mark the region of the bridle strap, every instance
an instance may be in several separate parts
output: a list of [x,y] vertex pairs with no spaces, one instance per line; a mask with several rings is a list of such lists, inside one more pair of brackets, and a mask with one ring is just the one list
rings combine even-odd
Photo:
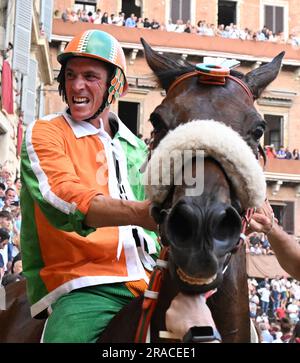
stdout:
[[168,247],[163,247],[156,265],[150,277],[148,288],[145,292],[144,295],[142,307],[142,311],[138,325],[135,338],[135,343],[146,343],[147,333],[150,326],[150,322],[154,311],[157,304],[158,295],[160,290],[162,280],[163,270],[167,267]]
[[[198,77],[202,75],[203,73],[199,71],[196,70],[191,72],[186,73],[179,77],[172,83],[167,92],[168,94],[172,90],[180,83],[185,80],[196,76]],[[254,101],[252,92],[246,84],[246,83],[241,80],[240,79],[229,74],[230,75],[225,75],[222,77],[227,78],[228,78],[240,85],[244,90],[252,101],[253,102]],[[206,81],[202,83],[208,84],[217,85],[221,84],[219,82],[215,82],[210,80],[211,81]],[[213,77],[217,78],[217,75]],[[211,75],[209,75],[210,77],[211,79]]]

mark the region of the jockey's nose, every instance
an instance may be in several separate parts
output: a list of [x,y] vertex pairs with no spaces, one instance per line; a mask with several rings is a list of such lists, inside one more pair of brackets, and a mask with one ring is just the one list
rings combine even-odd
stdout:
[[85,82],[84,78],[80,75],[77,75],[72,81],[72,88],[75,92],[76,91],[83,89],[85,86]]

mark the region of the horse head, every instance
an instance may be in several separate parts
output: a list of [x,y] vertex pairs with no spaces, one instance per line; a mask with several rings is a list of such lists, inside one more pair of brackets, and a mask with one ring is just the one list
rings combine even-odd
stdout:
[[[193,65],[182,60],[178,61],[155,51],[142,39],[147,62],[167,94],[161,104],[156,107],[150,117],[153,127],[153,136],[150,144],[151,154],[146,175],[146,191],[153,204],[152,213],[159,226],[162,243],[169,247],[169,271],[179,290],[190,293],[197,292],[202,293],[220,286],[228,259],[235,250],[239,241],[242,228],[242,217],[248,209],[261,206],[265,198],[266,186],[262,169],[257,161],[259,154],[264,155],[259,143],[267,124],[255,108],[254,102],[262,92],[278,75],[284,53],[282,52],[269,63],[251,71],[245,75],[236,71],[217,72],[217,77],[205,74],[207,66]],[[183,174],[190,169],[190,177],[198,186],[198,193],[191,194],[190,186],[183,178],[178,184],[178,165]],[[164,183],[168,178],[167,174],[171,174],[172,183]],[[197,153],[200,149],[203,152],[201,158]],[[167,159],[172,159],[170,164],[163,162]],[[191,152],[189,157],[185,157],[187,150]],[[151,176],[156,178],[155,184],[151,180]]]

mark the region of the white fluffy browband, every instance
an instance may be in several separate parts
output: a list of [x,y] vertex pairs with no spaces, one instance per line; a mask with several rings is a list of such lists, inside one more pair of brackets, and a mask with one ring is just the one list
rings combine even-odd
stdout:
[[[176,128],[168,133],[159,144],[152,154],[145,173],[145,185],[146,193],[149,199],[154,202],[162,203],[167,196],[170,186],[162,183],[165,177],[164,173],[169,173],[169,170],[161,170],[162,160],[174,152],[189,150],[204,150],[205,156],[209,156],[220,163],[233,186],[243,208],[259,207],[263,204],[266,194],[266,183],[264,174],[262,169],[255,157],[251,149],[238,133],[231,128],[220,122],[212,120],[193,120]],[[158,185],[146,184],[151,175],[158,175]]]

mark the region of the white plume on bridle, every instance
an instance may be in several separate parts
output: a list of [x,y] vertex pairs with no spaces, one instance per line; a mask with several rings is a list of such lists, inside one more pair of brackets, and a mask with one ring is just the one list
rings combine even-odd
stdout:
[[[170,173],[169,168],[162,170],[161,166],[164,159],[174,152],[189,150],[203,150],[205,157],[208,156],[220,163],[232,185],[243,209],[259,207],[263,204],[266,196],[266,183],[264,174],[262,168],[255,157],[251,149],[238,133],[224,123],[213,120],[193,120],[193,121],[180,125],[175,129],[169,132],[162,140],[152,154],[147,166],[144,180],[146,193],[149,199],[153,202],[161,203],[165,200],[172,185],[163,185],[166,175],[163,173]],[[158,185],[151,185],[151,175],[158,175]]]

